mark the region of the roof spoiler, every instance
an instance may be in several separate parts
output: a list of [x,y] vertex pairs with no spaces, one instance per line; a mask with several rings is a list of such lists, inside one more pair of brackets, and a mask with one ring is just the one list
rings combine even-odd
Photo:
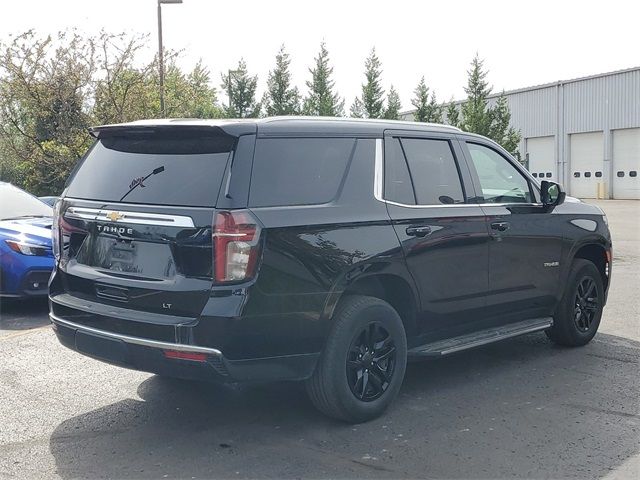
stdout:
[[257,129],[256,124],[246,123],[222,123],[218,125],[214,124],[208,125],[200,123],[181,123],[177,122],[173,123],[141,123],[134,122],[129,123],[95,126],[88,129],[89,134],[95,138],[111,136],[134,135],[150,135],[169,132],[187,132],[192,135],[200,133],[205,136],[222,135],[237,136],[256,133]]

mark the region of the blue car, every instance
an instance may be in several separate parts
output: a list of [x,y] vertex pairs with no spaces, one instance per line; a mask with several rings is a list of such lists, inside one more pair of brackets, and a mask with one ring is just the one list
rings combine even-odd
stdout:
[[0,297],[29,297],[46,295],[48,291],[48,282],[54,263],[51,234],[53,209],[32,195],[8,183],[0,182]]

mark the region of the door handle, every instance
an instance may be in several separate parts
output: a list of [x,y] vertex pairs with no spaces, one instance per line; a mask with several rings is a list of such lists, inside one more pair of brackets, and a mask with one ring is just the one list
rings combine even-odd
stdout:
[[427,226],[411,226],[406,228],[406,234],[410,236],[421,237],[427,236],[428,235],[432,233],[432,231],[431,227]]
[[491,224],[491,228],[494,230],[500,231],[502,232],[507,230],[511,227],[509,222],[494,222],[492,223]]

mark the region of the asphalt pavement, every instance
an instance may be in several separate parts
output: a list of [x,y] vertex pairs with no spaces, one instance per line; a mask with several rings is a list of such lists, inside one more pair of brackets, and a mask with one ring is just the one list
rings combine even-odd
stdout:
[[544,334],[533,334],[444,358],[410,364],[400,396],[385,416],[369,423],[353,426],[329,420],[313,409],[300,385],[288,383],[264,386],[228,387],[172,380],[106,365],[60,347],[48,325],[46,302],[2,304],[0,320],[0,478],[450,478],[640,478],[640,201],[598,202],[607,212],[614,238],[613,284],[599,333],[591,344],[577,350],[557,347],[548,342]]

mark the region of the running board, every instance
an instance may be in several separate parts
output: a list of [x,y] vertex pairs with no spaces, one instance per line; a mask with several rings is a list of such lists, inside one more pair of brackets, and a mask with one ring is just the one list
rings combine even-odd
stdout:
[[411,349],[407,352],[411,356],[442,356],[499,341],[529,333],[545,330],[553,325],[553,319],[550,317],[546,318],[537,318],[484,330],[461,336],[429,343]]

